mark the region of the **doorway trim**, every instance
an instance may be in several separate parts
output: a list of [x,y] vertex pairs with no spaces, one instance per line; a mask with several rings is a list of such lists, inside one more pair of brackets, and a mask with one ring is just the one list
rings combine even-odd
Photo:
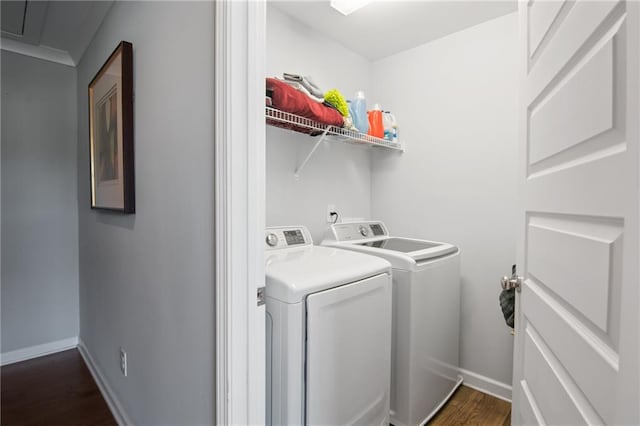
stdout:
[[264,286],[264,257],[262,246],[265,224],[265,132],[264,115],[265,21],[266,5],[264,1],[220,1],[215,4],[214,76],[215,176],[215,322],[215,357],[216,424],[263,424],[265,420],[265,307],[257,304],[257,290]]

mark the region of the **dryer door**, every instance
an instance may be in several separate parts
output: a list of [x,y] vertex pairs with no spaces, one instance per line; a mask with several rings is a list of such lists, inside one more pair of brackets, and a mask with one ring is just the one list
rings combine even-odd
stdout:
[[307,298],[306,386],[306,414],[307,424],[316,425],[372,424],[379,425],[389,425],[390,360],[391,354],[391,277],[386,273],[371,278],[310,295]]

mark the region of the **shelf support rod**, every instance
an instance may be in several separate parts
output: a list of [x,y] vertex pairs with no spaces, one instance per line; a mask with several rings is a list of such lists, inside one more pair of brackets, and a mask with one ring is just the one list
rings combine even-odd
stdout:
[[300,174],[317,149],[326,136],[331,126],[327,126],[323,133],[319,139],[306,157],[299,166],[295,169],[294,173],[294,177],[297,181],[300,177]]

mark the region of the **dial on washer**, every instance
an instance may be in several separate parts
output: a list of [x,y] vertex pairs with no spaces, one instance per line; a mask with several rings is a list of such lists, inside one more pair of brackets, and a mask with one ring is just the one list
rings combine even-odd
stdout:
[[271,233],[267,235],[266,240],[267,246],[268,244],[271,248],[272,247],[276,246],[278,242],[278,238],[276,234],[272,233]]

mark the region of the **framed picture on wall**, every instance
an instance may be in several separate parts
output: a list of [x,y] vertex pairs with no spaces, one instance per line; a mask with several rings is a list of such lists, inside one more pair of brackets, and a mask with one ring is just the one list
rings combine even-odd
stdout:
[[89,106],[91,197],[91,208],[115,211],[129,214],[135,212],[133,105],[133,55],[131,42],[122,41],[105,62],[88,86]]

